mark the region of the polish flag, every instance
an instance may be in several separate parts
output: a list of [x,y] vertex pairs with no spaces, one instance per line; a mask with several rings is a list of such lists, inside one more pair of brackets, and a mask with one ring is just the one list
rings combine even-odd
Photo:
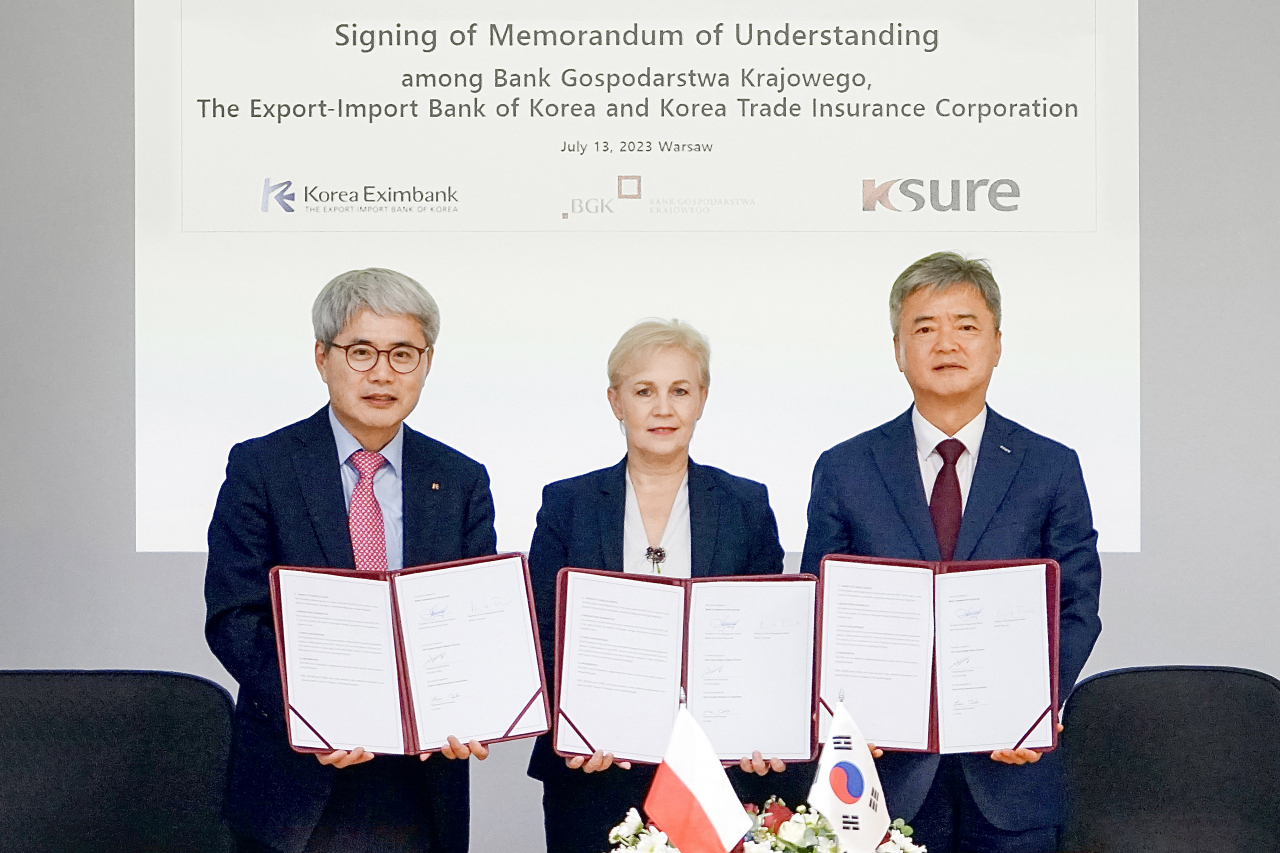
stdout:
[[668,746],[645,801],[644,809],[650,820],[668,836],[670,843],[684,853],[726,853],[736,846],[751,828],[752,822],[740,803],[708,738],[685,706],[681,704]]

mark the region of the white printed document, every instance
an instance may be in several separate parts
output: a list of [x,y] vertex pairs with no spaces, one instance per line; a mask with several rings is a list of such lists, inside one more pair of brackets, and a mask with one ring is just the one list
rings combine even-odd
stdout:
[[559,713],[556,729],[556,750],[568,753],[590,754],[597,748],[614,754],[618,759],[658,763],[667,744],[680,699],[684,617],[684,591],[681,586],[638,582],[619,576],[572,573],[568,575],[563,639],[557,698]]
[[882,747],[922,750],[929,748],[933,661],[933,571],[927,568],[829,560],[824,565],[822,698],[833,709],[843,691],[845,705],[868,741]]
[[1053,745],[1052,697],[1044,564],[941,574],[936,579],[936,659],[938,663],[938,703],[939,751],[946,753],[989,751],[1016,745],[1042,749]]
[[816,584],[779,581],[742,582],[712,581],[690,586],[688,658],[688,707],[723,757],[750,756],[754,750],[784,760],[807,760],[812,757],[813,667]]
[[987,563],[898,563],[854,557],[831,557],[823,561],[821,692],[823,704],[832,708],[841,696],[868,741],[882,748],[948,753],[985,752],[1019,746],[1045,750],[1056,746],[1056,657],[1059,566],[1053,562],[1020,561],[1012,565]]
[[288,704],[289,727],[292,745],[327,750],[363,748],[380,753],[403,753],[405,748],[400,695],[388,584],[384,580],[296,571],[280,571],[279,576],[279,630],[283,630],[283,657],[289,664],[282,669]]
[[388,572],[361,572],[283,567],[272,570],[272,593],[276,606],[280,659],[291,745],[300,752],[361,748],[377,753],[419,754],[441,749],[451,735],[464,742],[474,739],[486,743],[541,734],[549,729],[549,712],[524,558],[517,554]]
[[684,690],[689,708],[724,761],[734,761],[757,750],[767,757],[794,760],[810,760],[816,747],[814,672],[816,638],[816,579],[809,576],[696,579],[652,578],[571,569],[563,571],[558,586],[558,680],[555,749],[563,755],[590,754],[598,749],[623,760],[660,763]]

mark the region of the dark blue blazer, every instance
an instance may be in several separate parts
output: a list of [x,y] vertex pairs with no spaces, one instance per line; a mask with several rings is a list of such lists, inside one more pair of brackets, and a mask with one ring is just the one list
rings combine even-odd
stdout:
[[[289,853],[302,851],[326,804],[336,769],[320,765],[313,756],[293,752],[287,743],[268,579],[269,568],[278,565],[355,568],[337,451],[326,407],[306,420],[233,447],[208,534],[209,552],[205,588],[207,608],[206,635],[210,648],[239,685],[227,816],[234,830]],[[402,467],[404,565],[412,566],[494,554],[496,549],[493,506],[487,473],[481,464],[405,426]],[[408,761],[420,768],[423,792],[431,804],[433,850],[464,851],[468,848],[468,762],[380,756],[373,762]]]
[[[555,578],[563,566],[623,572],[623,543],[626,489],[626,458],[616,465],[545,486],[529,557],[529,564],[548,680],[554,674]],[[728,474],[722,470],[689,462],[688,481],[690,512],[692,577],[770,574],[783,572],[783,550],[779,542],[776,522],[764,485]],[[537,741],[529,765],[529,775],[548,784],[576,782],[585,776],[581,771],[571,771],[553,751],[549,734]]]
[[[1098,611],[1101,571],[1089,502],[1077,454],[1068,448],[1032,432],[988,409],[987,420],[955,551],[956,560],[1050,558],[1061,564],[1061,603],[1059,681],[1061,702],[1075,683],[1101,629]],[[832,553],[936,561],[940,555],[918,464],[910,410],[892,421],[842,443],[822,454],[814,468],[802,571],[818,573],[821,558]],[[985,818],[1001,829],[1018,831],[1058,824],[1063,820],[1063,767],[1057,751],[1046,754],[1035,764],[1016,767],[999,764],[983,754],[961,756],[965,779]],[[922,805],[939,763],[939,756],[890,752],[876,762],[893,815],[910,820]]]

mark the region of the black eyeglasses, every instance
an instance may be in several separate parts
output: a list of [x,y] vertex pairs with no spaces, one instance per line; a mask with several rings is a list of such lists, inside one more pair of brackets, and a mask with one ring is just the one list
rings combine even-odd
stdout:
[[388,350],[381,350],[369,344],[357,343],[346,345],[330,343],[331,347],[344,350],[347,363],[355,372],[368,372],[374,368],[381,355],[385,354],[392,369],[401,374],[412,373],[418,366],[422,357],[431,347],[418,347],[411,345],[399,345]]

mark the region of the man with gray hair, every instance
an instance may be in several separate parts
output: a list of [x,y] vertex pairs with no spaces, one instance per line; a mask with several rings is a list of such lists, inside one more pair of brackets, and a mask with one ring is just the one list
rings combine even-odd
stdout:
[[[1061,564],[1058,695],[1063,702],[1079,675],[1101,629],[1098,612],[1101,569],[1089,502],[1078,457],[1073,451],[998,415],[986,405],[986,392],[1001,354],[1000,291],[986,263],[943,251],[915,262],[896,279],[889,297],[895,359],[914,395],[914,404],[904,415],[824,452],[814,468],[802,571],[817,573],[823,556],[837,554],[930,561],[1049,558]],[[959,850],[987,853],[1052,853],[1064,815],[1062,762],[1058,753],[1021,748],[957,755],[888,752],[876,762],[892,813],[909,821],[931,853]]]
[[487,757],[485,746],[451,739],[441,758],[423,762],[414,757],[375,755],[360,749],[311,755],[294,752],[288,743],[268,582],[270,568],[283,565],[382,571],[494,554],[494,509],[485,467],[403,424],[417,403],[430,368],[440,325],[437,303],[415,280],[394,271],[376,268],[344,273],[324,286],[312,308],[315,365],[328,389],[329,403],[306,420],[232,447],[208,536],[206,637],[212,650],[239,684],[227,816],[243,851],[380,851],[467,851],[469,824],[468,756]]

